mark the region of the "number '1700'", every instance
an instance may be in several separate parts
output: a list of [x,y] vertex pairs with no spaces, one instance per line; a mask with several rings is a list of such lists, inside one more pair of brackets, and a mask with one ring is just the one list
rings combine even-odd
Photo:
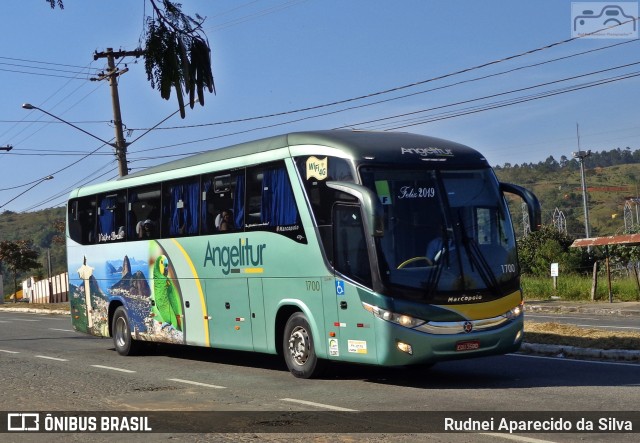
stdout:
[[512,263],[508,263],[510,264],[502,264],[501,266],[503,274],[504,273],[515,273],[516,271],[516,265]]

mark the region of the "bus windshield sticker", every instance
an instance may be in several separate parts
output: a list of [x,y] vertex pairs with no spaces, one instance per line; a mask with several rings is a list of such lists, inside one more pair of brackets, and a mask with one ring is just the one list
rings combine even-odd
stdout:
[[312,178],[315,178],[319,180],[326,180],[328,176],[328,156],[321,160],[311,155],[306,162],[307,177],[305,178],[308,180]]
[[434,187],[419,187],[415,188],[410,186],[403,186],[400,190],[400,194],[396,197],[399,199],[405,199],[428,198],[434,198],[436,192]]
[[382,205],[391,205],[392,203],[391,196],[389,188],[388,180],[376,180],[375,183],[376,191]]

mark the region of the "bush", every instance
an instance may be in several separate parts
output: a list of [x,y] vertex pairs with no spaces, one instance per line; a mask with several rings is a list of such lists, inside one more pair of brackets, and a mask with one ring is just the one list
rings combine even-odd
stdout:
[[540,230],[532,232],[527,236],[518,240],[518,252],[521,269],[524,274],[528,274],[540,277],[549,275],[551,263],[558,263],[561,272],[578,272],[582,270],[590,269],[590,259],[584,250],[570,247],[574,240],[564,233],[559,231],[552,225],[543,225]]

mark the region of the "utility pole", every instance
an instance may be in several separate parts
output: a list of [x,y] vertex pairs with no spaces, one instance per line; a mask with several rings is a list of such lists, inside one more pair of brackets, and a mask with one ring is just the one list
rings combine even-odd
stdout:
[[585,232],[586,238],[590,238],[590,229],[588,208],[587,195],[587,189],[585,175],[585,168],[584,163],[586,158],[591,154],[591,150],[584,151],[580,150],[572,153],[574,158],[578,160],[580,164],[581,174],[581,183],[583,198],[584,219],[585,223]]
[[124,137],[118,90],[117,79],[120,75],[128,71],[128,69],[120,70],[115,67],[115,58],[130,56],[140,57],[144,53],[142,50],[130,51],[120,51],[114,52],[112,48],[107,48],[106,52],[94,52],[94,60],[101,58],[107,58],[107,63],[108,67],[107,74],[101,76],[96,80],[102,80],[108,77],[111,90],[112,102],[114,119],[116,156],[118,160],[119,170],[120,177],[128,175],[128,169],[126,155],[127,144]]

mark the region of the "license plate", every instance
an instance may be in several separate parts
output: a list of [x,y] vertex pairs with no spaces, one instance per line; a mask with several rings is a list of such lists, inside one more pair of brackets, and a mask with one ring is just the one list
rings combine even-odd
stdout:
[[480,342],[477,340],[473,340],[469,341],[465,341],[457,342],[456,345],[456,351],[465,351],[476,350],[480,348]]

